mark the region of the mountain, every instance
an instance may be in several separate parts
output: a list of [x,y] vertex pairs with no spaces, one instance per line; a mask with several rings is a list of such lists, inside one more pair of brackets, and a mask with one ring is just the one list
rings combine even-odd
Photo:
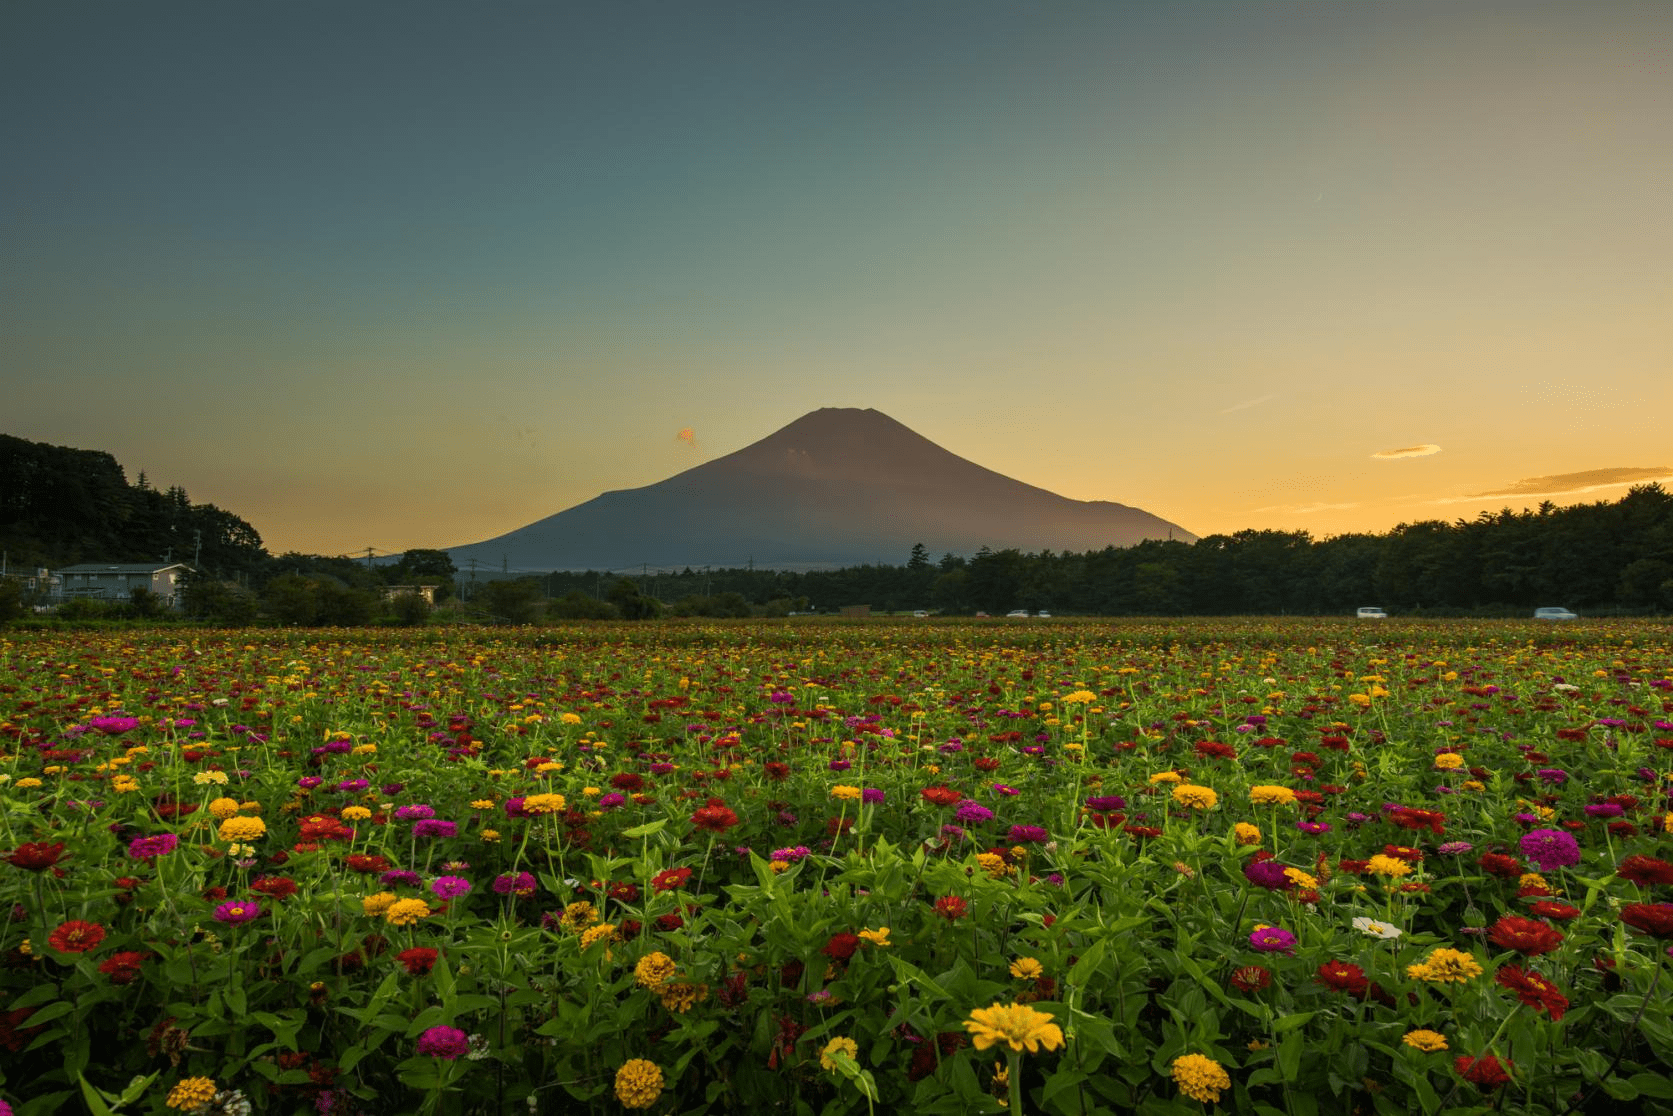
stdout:
[[981,548],[1083,551],[1130,545],[1147,538],[1196,539],[1189,532],[1150,513],[1113,502],[1072,500],[991,471],[943,449],[904,425],[873,409],[825,408],[812,412],[747,447],[646,487],[613,491],[498,537],[448,550],[459,568],[599,569],[704,567],[824,568],[871,563],[904,564],[914,544],[923,542],[932,559],[946,552],[970,556]]

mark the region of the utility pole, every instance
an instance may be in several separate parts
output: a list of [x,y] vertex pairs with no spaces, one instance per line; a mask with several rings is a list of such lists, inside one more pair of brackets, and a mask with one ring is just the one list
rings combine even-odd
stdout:
[[374,548],[369,545],[366,549],[366,565],[369,571],[372,569],[372,561]]
[[194,570],[199,566],[201,554],[202,534],[201,529],[194,529],[194,559],[193,566]]

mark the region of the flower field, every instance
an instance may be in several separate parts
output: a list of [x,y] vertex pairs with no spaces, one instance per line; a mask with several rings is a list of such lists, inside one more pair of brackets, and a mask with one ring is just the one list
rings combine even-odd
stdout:
[[1665,625],[1297,622],[599,625],[538,631],[26,633],[0,642],[0,1112],[199,1113],[921,1112],[1578,1113],[1673,1110],[1673,639]]

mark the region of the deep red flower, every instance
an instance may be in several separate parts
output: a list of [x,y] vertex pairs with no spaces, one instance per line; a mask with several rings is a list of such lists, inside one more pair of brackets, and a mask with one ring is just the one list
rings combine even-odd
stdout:
[[1502,1064],[1496,1056],[1490,1054],[1479,1058],[1472,1058],[1461,1055],[1455,1059],[1455,1070],[1466,1080],[1477,1086],[1480,1090],[1487,1091],[1508,1084],[1511,1078],[1505,1067],[1514,1072],[1514,1063],[1506,1058]]
[[1657,938],[1673,938],[1673,903],[1635,903],[1623,906],[1620,911],[1620,918],[1622,922]]
[[1499,853],[1488,853],[1482,855],[1478,862],[1485,872],[1495,877],[1513,879],[1520,877],[1526,870],[1522,863],[1514,857]]
[[1423,853],[1418,849],[1412,847],[1390,844],[1386,844],[1383,851],[1385,855],[1410,863],[1417,863],[1423,861]]
[[700,808],[693,813],[691,820],[697,829],[716,834],[721,834],[739,823],[738,815],[731,809],[723,805],[713,805]]
[[1359,965],[1333,960],[1320,966],[1315,980],[1331,989],[1363,999],[1367,991],[1368,981],[1363,969]]
[[1445,814],[1439,812],[1412,807],[1407,807],[1392,811],[1389,816],[1390,820],[1399,827],[1412,830],[1426,829],[1437,835],[1444,835]]
[[1673,884],[1673,865],[1656,858],[1636,854],[1626,857],[1619,865],[1616,872],[1620,877],[1640,886]]
[[63,923],[49,935],[48,942],[53,948],[65,953],[84,953],[96,947],[106,937],[106,931],[101,924],[79,920],[70,920]]
[[121,985],[129,984],[139,976],[142,963],[150,954],[139,951],[118,951],[98,965],[99,971],[109,976],[112,984]]
[[998,769],[1001,765],[1001,761],[992,757],[979,757],[972,761],[974,767],[978,770],[987,773]]
[[1494,978],[1496,983],[1516,993],[1520,1001],[1535,1010],[1547,1012],[1553,1021],[1560,1021],[1569,1006],[1569,1002],[1552,983],[1536,972],[1509,965],[1500,968]]
[[609,782],[612,787],[620,791],[635,792],[642,790],[644,786],[644,780],[641,775],[631,772],[620,772],[611,776]]
[[782,782],[789,778],[790,772],[788,764],[781,762],[774,761],[764,764],[764,772],[769,780],[773,782]]
[[607,891],[608,898],[618,903],[629,904],[636,903],[640,897],[640,891],[637,885],[629,882],[615,882],[610,885]]
[[920,793],[925,800],[935,805],[942,806],[950,806],[962,801],[964,797],[962,793],[945,786],[931,786],[923,789]]
[[832,936],[820,951],[833,960],[846,962],[851,959],[858,947],[860,940],[857,935],[850,932],[843,931]]
[[935,914],[950,921],[954,921],[965,916],[968,912],[968,903],[961,896],[951,895],[937,899],[934,905]]
[[415,947],[402,951],[396,955],[396,959],[402,964],[408,974],[416,976],[430,974],[439,954],[435,948]]
[[1249,992],[1259,991],[1270,986],[1272,978],[1270,971],[1261,966],[1243,966],[1233,971],[1229,982],[1240,991]]
[[1582,910],[1564,902],[1549,900],[1541,900],[1531,905],[1530,913],[1542,918],[1564,921],[1572,920],[1582,914]]
[[669,913],[658,916],[655,920],[657,927],[664,932],[671,932],[685,926],[685,921],[679,913]]
[[297,884],[292,880],[286,877],[272,876],[264,876],[253,881],[250,886],[252,890],[268,895],[279,900],[285,899],[295,894],[299,889]]
[[1194,753],[1203,759],[1216,758],[1235,759],[1237,754],[1235,748],[1224,743],[1212,741],[1203,741],[1194,746]]
[[1559,931],[1543,922],[1511,915],[1506,915],[1498,919],[1488,930],[1489,940],[1502,948],[1514,950],[1528,956],[1535,956],[1551,952],[1559,948],[1565,936]]
[[38,872],[54,867],[62,857],[65,846],[65,842],[60,841],[49,844],[42,842],[27,842],[20,845],[3,859],[19,868]]
[[346,865],[353,871],[369,874],[380,874],[391,869],[392,865],[388,858],[381,855],[371,854],[352,854],[346,858]]
[[664,892],[675,890],[684,887],[692,875],[692,869],[682,867],[680,868],[668,869],[658,873],[652,878],[652,886],[655,891]]

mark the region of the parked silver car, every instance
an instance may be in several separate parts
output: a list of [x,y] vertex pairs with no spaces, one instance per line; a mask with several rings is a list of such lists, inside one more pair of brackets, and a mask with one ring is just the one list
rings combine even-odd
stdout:
[[1559,607],[1542,607],[1536,609],[1533,615],[1535,619],[1556,621],[1563,620],[1578,620],[1577,614],[1565,608]]

